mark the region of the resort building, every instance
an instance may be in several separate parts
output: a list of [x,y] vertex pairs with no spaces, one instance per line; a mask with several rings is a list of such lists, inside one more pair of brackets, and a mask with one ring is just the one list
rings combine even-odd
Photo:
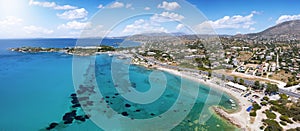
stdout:
[[247,89],[248,88],[242,85],[231,82],[227,82],[229,83],[226,83],[226,87],[229,87],[240,90],[241,91],[246,91]]

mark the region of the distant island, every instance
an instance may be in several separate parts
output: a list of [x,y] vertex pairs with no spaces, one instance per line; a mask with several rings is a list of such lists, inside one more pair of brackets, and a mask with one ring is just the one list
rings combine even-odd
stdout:
[[85,56],[94,55],[98,53],[106,52],[111,51],[115,51],[115,48],[111,46],[99,45],[101,46],[92,46],[82,47],[78,47],[70,48],[72,47],[58,48],[52,48],[34,47],[30,47],[12,48],[10,49],[11,51],[27,53],[31,53],[48,52],[60,52],[68,54],[73,55]]

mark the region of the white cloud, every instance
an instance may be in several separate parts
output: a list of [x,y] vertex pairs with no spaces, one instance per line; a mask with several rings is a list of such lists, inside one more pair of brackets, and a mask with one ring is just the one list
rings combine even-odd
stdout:
[[185,26],[183,24],[179,24],[176,26],[176,30],[180,30],[184,28]]
[[179,14],[174,13],[172,12],[173,13],[167,12],[163,12],[160,14],[155,14],[150,18],[152,21],[161,22],[165,22],[176,21],[180,21],[185,18],[183,17],[185,16],[183,16]]
[[177,9],[181,7],[177,2],[169,2],[163,1],[162,4],[160,4],[156,7],[161,8],[162,8],[166,10],[173,10]]
[[252,27],[248,30],[253,31],[257,29],[253,27]]
[[300,14],[298,15],[284,15],[280,16],[276,22],[276,24],[277,24],[287,21],[296,20],[300,19]]
[[154,33],[163,32],[165,33],[169,31],[163,27],[162,28],[159,24],[155,24],[150,21],[144,20],[145,19],[140,19],[138,20],[137,20],[132,24],[127,25],[124,29],[122,33],[129,35],[145,33]]
[[101,9],[105,7],[101,4],[100,5],[99,4],[97,8]]
[[83,38],[88,37],[104,37],[107,33],[111,32],[103,29],[103,25],[96,25],[98,26],[93,26],[92,28],[85,30],[84,30],[81,32],[79,37]]
[[87,12],[84,8],[79,8],[81,9],[78,9],[66,11],[65,12],[61,14],[57,14],[57,16],[63,19],[71,20],[75,19],[79,19],[86,18],[88,14],[88,10]]
[[246,16],[237,15],[233,16],[225,16],[222,18],[215,21],[206,21],[202,23],[197,26],[199,28],[208,28],[212,27],[216,29],[235,29],[242,28],[247,29],[251,28],[251,24],[252,26],[255,22],[252,19],[254,15],[252,13]]
[[145,7],[144,10],[150,10],[152,8],[148,7]]
[[51,34],[55,31],[47,29],[42,27],[36,26],[30,25],[32,26],[25,26],[24,29],[26,33],[31,34],[35,34],[39,35],[46,34]]
[[58,5],[54,2],[43,2],[31,0],[29,1],[29,5],[39,6],[48,8],[52,8],[56,10],[65,10],[76,9],[77,7],[69,5]]
[[0,20],[0,26],[8,26],[19,25],[24,21],[21,19],[13,16],[9,16],[9,17],[4,18],[6,19]]
[[131,8],[132,6],[132,4],[126,4],[126,8]]
[[113,4],[108,7],[109,8],[121,8],[125,6],[124,3],[118,2],[114,2]]
[[84,22],[73,21],[69,22],[65,24],[60,25],[59,24],[58,29],[70,29],[81,30],[86,28],[90,28],[91,27],[91,23],[89,22]]
[[255,10],[250,13],[255,14],[259,15],[263,13],[259,11],[255,11]]
[[65,5],[61,6],[59,5],[53,8],[56,10],[66,10],[75,9],[78,8],[70,5]]

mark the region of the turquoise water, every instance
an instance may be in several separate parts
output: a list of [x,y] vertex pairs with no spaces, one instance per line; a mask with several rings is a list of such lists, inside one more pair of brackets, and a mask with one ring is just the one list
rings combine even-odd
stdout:
[[[0,130],[16,130],[20,131],[29,130],[37,130],[44,129],[52,122],[62,122],[62,118],[65,113],[70,111],[72,105],[70,95],[75,92],[72,79],[72,56],[66,55],[59,53],[48,53],[26,54],[8,51],[7,48],[13,47],[30,46],[53,47],[58,47],[75,46],[76,39],[50,39],[38,40],[0,40],[0,102],[1,106],[0,111]],[[158,100],[148,105],[140,105],[131,103],[120,96],[116,99],[122,100],[118,104],[112,104],[111,108],[118,112],[128,111],[130,117],[137,119],[143,119],[158,116],[170,108],[173,102],[177,99],[180,86],[180,78],[170,74],[164,73],[168,81],[166,90]],[[191,124],[199,118],[199,114],[203,107],[209,91],[208,87],[200,85],[199,92],[199,96],[196,103],[186,119],[179,124],[174,130],[195,130],[195,128],[210,130],[231,130],[236,129],[227,123],[213,116],[203,125]],[[111,76],[110,66],[112,58],[106,55],[101,55],[97,57],[95,72],[96,70],[96,77],[99,88],[103,95],[110,95],[116,92]],[[150,88],[148,77],[153,70],[149,70],[138,66],[130,66],[130,79],[135,85],[136,90],[143,92]],[[77,121],[67,126],[59,127],[59,130],[102,130],[91,121],[87,119],[86,123]],[[224,95],[219,105],[229,108],[231,103],[228,101],[229,97]],[[131,109],[124,108],[124,103],[128,103],[132,105]],[[140,113],[136,114],[130,111],[140,109]],[[114,103],[118,100],[109,100]],[[154,112],[154,116],[149,114]]]

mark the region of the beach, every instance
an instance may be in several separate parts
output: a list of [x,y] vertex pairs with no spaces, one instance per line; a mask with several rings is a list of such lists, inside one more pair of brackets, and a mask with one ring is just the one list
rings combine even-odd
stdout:
[[[212,111],[232,124],[243,130],[249,130],[253,129],[248,126],[250,123],[249,124],[250,118],[249,113],[246,112],[246,110],[252,103],[248,101],[240,95],[242,94],[221,86],[213,82],[213,80],[202,80],[200,74],[198,77],[194,76],[196,74],[192,74],[187,72],[182,72],[175,70],[162,67],[154,67],[159,70],[160,70],[179,76],[183,78],[189,79],[199,83],[218,90],[221,91],[222,91],[228,95],[237,102],[238,106],[238,109],[235,111],[230,113],[222,108],[217,106],[211,107]],[[256,126],[257,129],[260,127]]]

